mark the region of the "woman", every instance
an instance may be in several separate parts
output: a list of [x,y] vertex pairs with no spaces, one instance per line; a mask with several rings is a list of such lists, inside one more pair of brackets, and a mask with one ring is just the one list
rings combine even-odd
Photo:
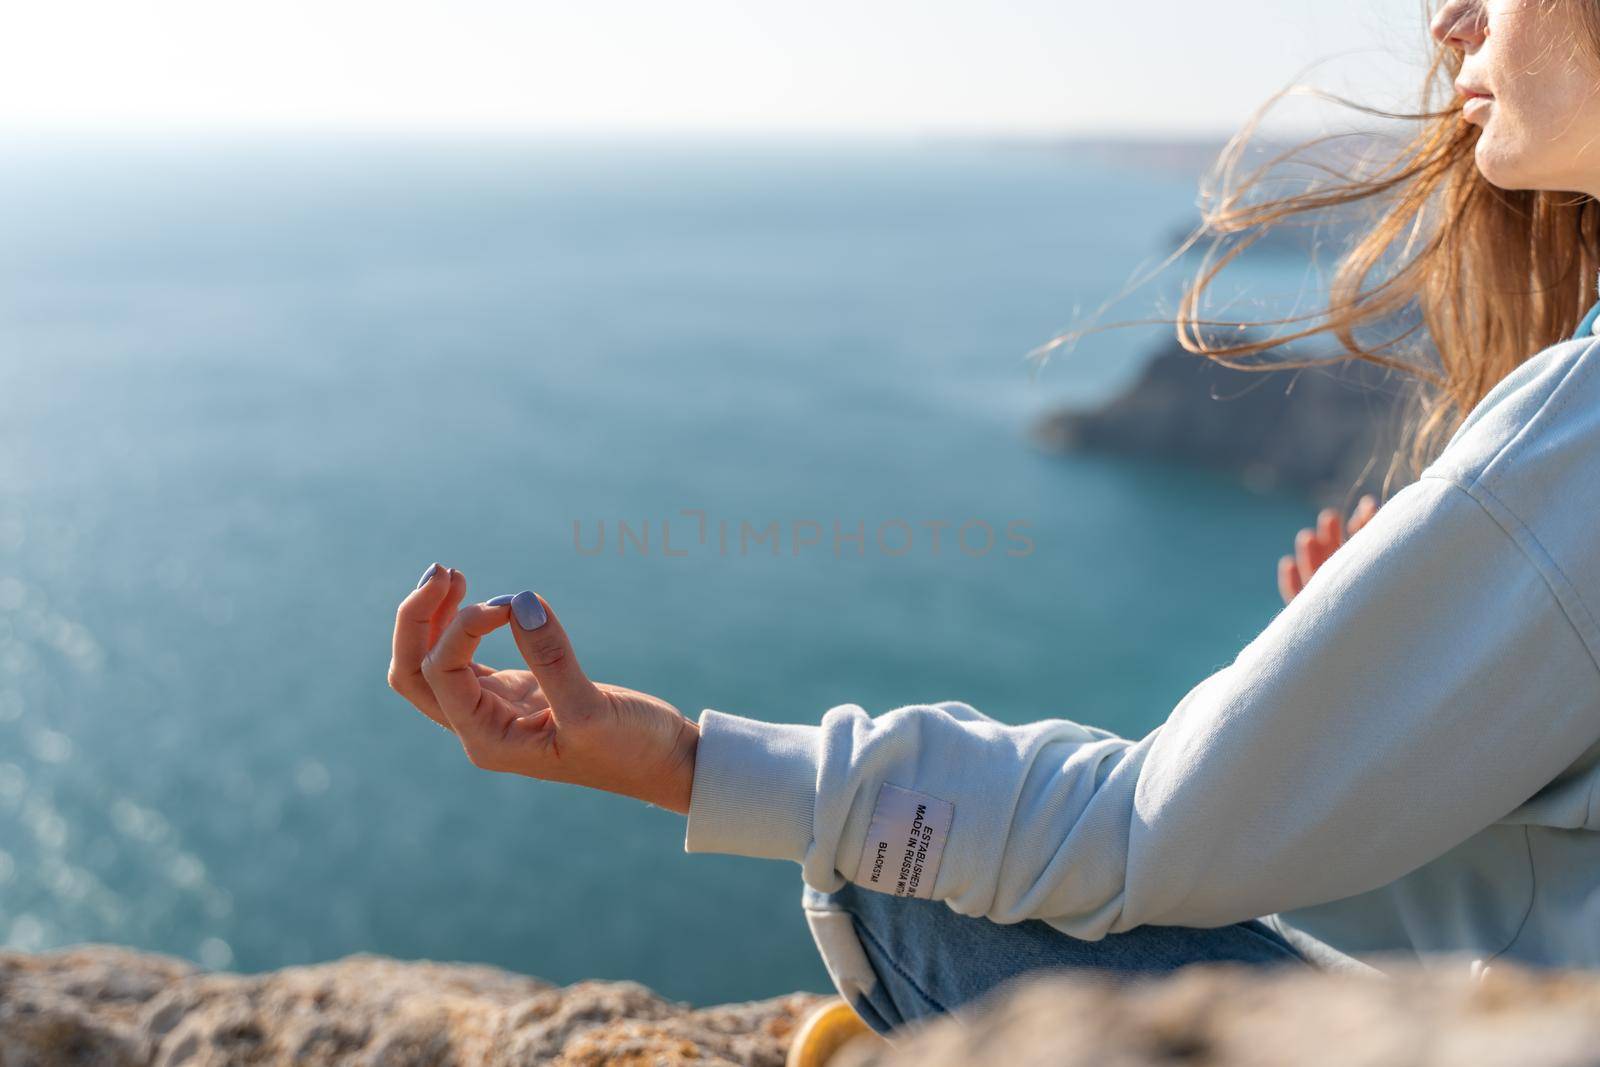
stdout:
[[[1477,969],[1499,957],[1537,964],[1600,966],[1600,813],[1594,805],[1600,758],[1600,346],[1591,339],[1600,256],[1600,1],[1450,0],[1431,22],[1440,67],[1455,73],[1467,106],[1428,113],[1397,174],[1351,183],[1344,200],[1397,191],[1389,213],[1348,259],[1328,325],[1355,357],[1396,363],[1391,349],[1362,349],[1352,327],[1415,303],[1438,349],[1439,371],[1409,368],[1432,387],[1416,437],[1450,436],[1415,480],[1359,521],[1336,551],[1337,515],[1300,544],[1284,607],[1230,664],[1196,684],[1157,729],[1138,741],[1063,719],[1007,726],[958,701],[902,707],[873,718],[855,704],[828,709],[818,725],[775,724],[709,709],[693,722],[658,697],[590,681],[551,606],[530,591],[464,606],[465,576],[435,563],[399,606],[389,684],[458,739],[475,766],[604,789],[687,814],[685,849],[787,859],[800,864],[807,917],[837,988],[876,1031],[956,1008],[1025,970],[1068,965],[1124,976],[1212,960],[1381,972],[1395,958]],[[529,670],[496,671],[472,660],[481,637],[508,624]],[[1420,254],[1370,294],[1354,284],[1397,234]],[[1219,221],[1267,220],[1340,201],[1302,197],[1236,211]]]

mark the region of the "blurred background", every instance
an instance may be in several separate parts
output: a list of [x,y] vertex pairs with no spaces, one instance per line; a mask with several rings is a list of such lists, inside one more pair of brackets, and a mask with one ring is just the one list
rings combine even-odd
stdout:
[[[616,796],[473,770],[453,740],[385,687],[394,608],[434,559],[465,571],[473,599],[534,587],[557,607],[592,677],[657,693],[681,707],[806,723],[847,701],[876,714],[907,703],[958,698],[1011,723],[1062,716],[1141,736],[1281,608],[1273,568],[1317,503],[1304,483],[1190,461],[1184,450],[1068,449],[1039,428],[1132,389],[1165,344],[1187,264],[1136,290],[1106,317],[1159,321],[1098,334],[1032,376],[1025,354],[1115,296],[1196,223],[1196,180],[1251,111],[1315,60],[1314,83],[1378,106],[1408,107],[1422,68],[1422,15],[1389,2],[1044,3],[515,2],[63,3],[8,7],[0,26],[0,942],[25,951],[105,940],[249,972],[357,953],[485,962],[549,979],[632,978],[697,1005],[829,987],[800,917],[797,866],[682,852],[684,818]],[[1311,304],[1302,249],[1269,245],[1219,282],[1246,320]],[[1286,102],[1262,130],[1284,140],[1320,133],[1319,110]],[[512,666],[514,647],[497,633],[479,658]],[[778,525],[776,548],[740,537]]]

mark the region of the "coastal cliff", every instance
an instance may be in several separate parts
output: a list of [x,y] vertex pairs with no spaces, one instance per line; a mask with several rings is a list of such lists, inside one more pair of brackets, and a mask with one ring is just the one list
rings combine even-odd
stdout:
[[[487,1064],[781,1066],[798,1023],[823,997],[808,992],[697,1010],[662,998],[635,982],[584,981],[563,987],[485,966],[403,961],[368,955],[254,975],[203,971],[182,960],[100,944],[41,954],[0,952],[0,1064],[4,1067],[220,1067],[224,1065],[362,1065],[366,1067],[437,1067]],[[950,1067],[983,1064],[1135,1067],[1178,1062],[1233,1067],[1276,1065],[1563,1067],[1600,1064],[1600,976],[1574,972],[1532,972],[1496,962],[1482,980],[1414,971],[1378,979],[1297,970],[1274,973],[1225,965],[1190,967],[1173,976],[1113,989],[1084,976],[1052,975],[1014,983],[965,1008],[962,1023],[946,1018],[912,1024],[893,1045],[851,1045],[840,1051],[832,1067]]]
[[1155,353],[1126,393],[1093,410],[1063,410],[1048,415],[1032,428],[1032,438],[1049,452],[1098,452],[1198,465],[1231,474],[1256,491],[1286,489],[1304,492],[1316,506],[1350,507],[1362,492],[1372,492],[1382,500],[1382,479],[1398,438],[1398,422],[1405,398],[1399,378],[1371,364],[1354,361],[1311,368],[1248,371],[1231,368],[1185,350],[1174,339]]

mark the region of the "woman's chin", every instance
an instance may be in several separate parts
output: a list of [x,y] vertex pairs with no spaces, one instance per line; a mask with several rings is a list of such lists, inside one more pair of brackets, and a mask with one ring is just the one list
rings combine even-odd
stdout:
[[1486,129],[1476,142],[1474,155],[1478,171],[1487,182],[1500,188],[1509,190],[1522,187],[1517,184],[1518,177],[1512,160],[1508,159],[1506,153],[1495,146]]

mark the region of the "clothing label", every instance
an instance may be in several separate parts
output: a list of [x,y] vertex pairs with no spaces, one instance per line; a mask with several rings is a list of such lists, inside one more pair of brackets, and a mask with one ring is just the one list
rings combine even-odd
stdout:
[[856,878],[858,884],[896,896],[931,899],[935,880],[953,815],[953,805],[947,801],[885,782],[880,787]]

